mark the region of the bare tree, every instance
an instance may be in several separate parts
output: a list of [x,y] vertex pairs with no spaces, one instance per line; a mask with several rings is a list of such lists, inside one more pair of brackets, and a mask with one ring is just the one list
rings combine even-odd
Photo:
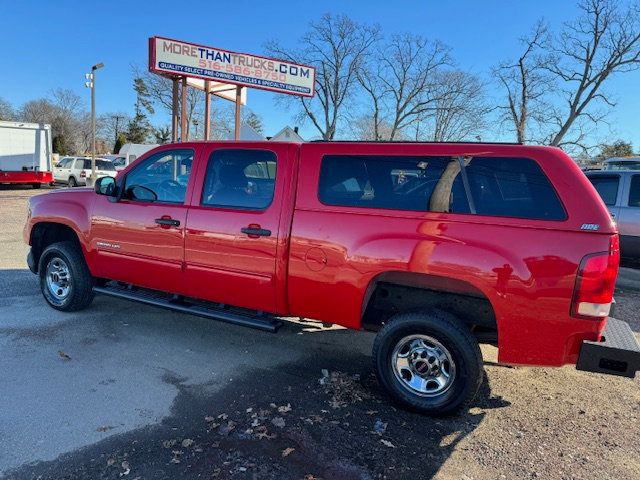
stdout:
[[[350,132],[353,138],[357,140],[368,141],[379,141],[387,139],[390,137],[392,126],[388,121],[381,119],[370,114],[365,114],[353,119],[350,123]],[[403,139],[405,138],[400,134],[396,135],[396,140]]]
[[0,97],[0,120],[6,121],[15,119],[15,113],[13,108],[11,104],[7,101]]
[[429,116],[433,124],[431,140],[439,142],[467,140],[471,137],[476,137],[480,135],[485,126],[485,118],[491,109],[486,105],[483,85],[479,78],[469,73],[461,71],[439,72],[436,76],[433,97],[435,97],[433,114]]
[[24,104],[20,110],[18,116],[22,121],[38,123],[47,123],[51,125],[53,141],[57,145],[64,145],[65,153],[84,152],[83,141],[84,135],[83,131],[90,123],[84,109],[81,97],[69,90],[58,89],[51,92],[51,99],[46,98],[29,101]]
[[547,43],[548,39],[547,26],[540,20],[533,31],[528,37],[521,39],[524,48],[522,53],[516,62],[504,62],[492,70],[504,92],[506,102],[499,107],[502,113],[501,121],[511,125],[515,131],[517,143],[525,143],[528,139],[528,129],[532,121],[543,122],[547,106],[544,99],[548,92],[549,80],[544,69],[544,61],[541,54]]
[[282,47],[278,41],[271,41],[266,44],[266,48],[270,55],[288,61],[306,64],[316,67],[315,97],[297,97],[295,101],[299,102],[304,116],[308,118],[326,141],[335,139],[339,121],[342,119],[343,110],[354,92],[356,84],[356,75],[370,47],[379,38],[379,27],[359,24],[344,15],[334,16],[325,13],[319,21],[310,23],[309,30],[301,39],[302,49],[298,52]]
[[[547,69],[559,84],[564,97],[564,102],[556,107],[551,118],[554,128],[549,136],[548,143],[557,146],[586,148],[584,140],[588,135],[588,126],[595,126],[604,119],[606,112],[598,111],[598,107],[614,107],[616,102],[602,90],[605,83],[613,74],[632,71],[640,68],[640,5],[625,7],[615,0],[582,0],[578,5],[583,14],[576,21],[565,24],[564,29],[554,41],[550,58],[546,65]],[[572,132],[571,138],[567,135]]]
[[378,54],[370,57],[370,61],[359,70],[357,77],[360,85],[371,100],[371,115],[376,139],[383,139],[377,127],[385,121],[391,126],[384,139],[393,140],[405,135],[404,131],[427,116],[427,112],[434,112],[436,99],[435,90],[438,74],[443,67],[451,64],[449,48],[437,41],[431,42],[423,37],[406,33],[393,36],[386,47],[381,47]]
[[[173,93],[173,81],[169,78],[146,71],[134,65],[132,68],[134,79],[138,79],[145,89],[151,104],[159,107],[170,113],[172,112],[173,102],[172,91]],[[188,139],[190,136],[194,118],[200,121],[203,114],[204,102],[204,93],[197,89],[188,86],[187,91],[187,123]],[[182,87],[180,85],[179,90],[179,95]],[[180,111],[177,115],[180,116]]]
[[125,133],[127,129],[127,125],[132,120],[128,114],[121,112],[110,112],[104,114],[99,117],[100,133],[111,145],[115,145],[119,135]]

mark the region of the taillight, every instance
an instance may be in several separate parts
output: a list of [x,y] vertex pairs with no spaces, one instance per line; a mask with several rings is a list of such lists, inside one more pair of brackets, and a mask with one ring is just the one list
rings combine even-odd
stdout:
[[619,240],[618,235],[613,235],[610,240],[609,251],[585,256],[580,263],[577,275],[571,310],[572,316],[579,317],[596,318],[600,319],[608,316],[613,298],[620,259],[619,250]]
[[86,178],[87,174],[86,175],[86,171],[82,170],[80,173],[80,177],[82,178]]

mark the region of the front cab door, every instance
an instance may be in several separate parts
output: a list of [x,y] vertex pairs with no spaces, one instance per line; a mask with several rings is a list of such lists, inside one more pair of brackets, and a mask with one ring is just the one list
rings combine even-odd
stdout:
[[118,202],[107,196],[97,195],[93,209],[90,241],[94,259],[92,263],[94,276],[121,281],[143,287],[176,293],[183,293],[184,230],[186,223],[188,203],[192,187],[191,174],[194,152],[191,148],[165,148],[136,164],[119,182],[121,193]]

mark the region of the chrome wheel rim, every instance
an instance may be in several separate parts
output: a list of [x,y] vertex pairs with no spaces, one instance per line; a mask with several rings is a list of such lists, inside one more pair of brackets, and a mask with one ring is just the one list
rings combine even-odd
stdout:
[[456,372],[455,363],[449,350],[435,339],[427,335],[415,334],[403,338],[396,344],[391,357],[392,369],[396,378],[402,387],[413,393],[426,397],[431,397],[443,394],[450,388],[454,381]]
[[69,267],[65,261],[58,257],[53,257],[48,263],[46,269],[46,284],[49,292],[57,301],[63,301],[68,297],[71,287],[71,276]]

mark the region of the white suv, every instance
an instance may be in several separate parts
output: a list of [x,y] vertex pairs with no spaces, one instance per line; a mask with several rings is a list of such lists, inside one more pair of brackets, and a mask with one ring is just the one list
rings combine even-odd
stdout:
[[[86,185],[86,179],[91,176],[91,159],[83,157],[63,157],[53,169],[54,182],[67,184],[71,187]],[[97,178],[108,176],[115,177],[117,172],[112,161],[101,159],[96,159],[96,170]]]

